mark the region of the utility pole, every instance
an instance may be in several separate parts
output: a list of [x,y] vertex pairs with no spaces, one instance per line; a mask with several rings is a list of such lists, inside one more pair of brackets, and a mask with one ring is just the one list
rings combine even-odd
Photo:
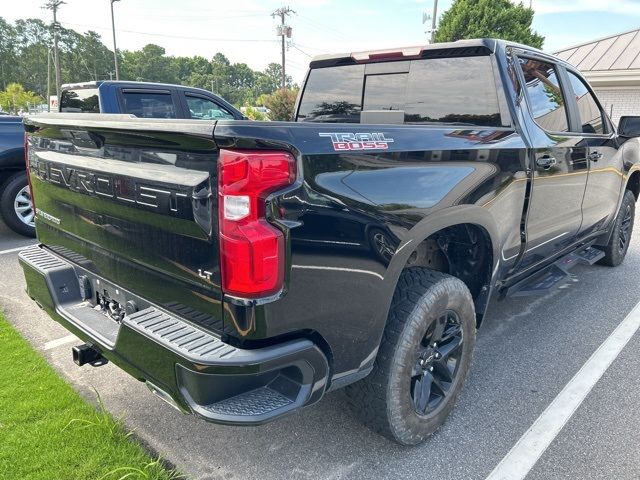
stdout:
[[59,6],[65,3],[63,0],[50,0],[45,4],[44,8],[52,10],[53,14],[53,24],[54,56],[54,64],[56,87],[56,94],[58,98],[58,103],[60,100],[60,95],[61,77],[58,46],[58,33],[61,25],[57,21],[57,10]]
[[434,0],[434,5],[432,19],[431,44],[435,43],[436,28],[437,18],[437,14],[438,0]]
[[119,80],[119,71],[116,41],[115,25],[114,18],[114,11],[113,7],[113,3],[120,0],[110,0],[111,10],[112,29],[113,39],[114,56],[115,72],[116,80]]
[[288,7],[282,7],[273,12],[271,16],[275,18],[276,17],[280,17],[281,23],[277,28],[277,35],[281,36],[282,60],[282,88],[286,87],[285,57],[285,35],[287,38],[291,38],[292,28],[285,24],[285,18],[290,15],[297,13],[291,9],[287,6]]
[[47,94],[46,98],[47,102],[47,112],[50,112],[50,78],[51,48],[49,47],[48,46],[47,53]]

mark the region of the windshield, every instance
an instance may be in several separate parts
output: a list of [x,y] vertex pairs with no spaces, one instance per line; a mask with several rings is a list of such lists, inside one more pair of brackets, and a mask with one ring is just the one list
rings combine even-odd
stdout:
[[502,126],[491,60],[489,56],[442,58],[328,67],[311,70],[301,99],[297,121],[371,123],[368,119],[384,118],[394,119],[393,123],[450,123],[489,126]]

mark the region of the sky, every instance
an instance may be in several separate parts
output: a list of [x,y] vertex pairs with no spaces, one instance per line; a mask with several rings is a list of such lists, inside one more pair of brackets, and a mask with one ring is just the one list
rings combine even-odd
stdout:
[[[233,62],[244,62],[254,69],[262,70],[269,62],[280,62],[280,41],[276,34],[277,20],[271,17],[271,12],[284,5],[289,5],[296,13],[287,18],[287,24],[293,28],[287,52],[287,71],[297,84],[301,82],[311,57],[323,53],[336,53],[426,44],[431,21],[423,25],[423,11],[431,14],[434,0],[235,0],[231,1],[207,0],[118,0],[114,5],[118,49],[138,49],[151,42],[166,48],[166,54],[187,56],[198,55],[210,58],[217,52],[222,52]],[[640,27],[640,0],[531,0],[536,12],[532,28],[546,38],[543,49],[550,52],[598,38]],[[66,0],[59,10],[58,18],[64,26],[82,32],[93,30],[99,33],[107,46],[112,49],[110,0]],[[11,22],[21,18],[38,18],[51,22],[51,12],[41,8],[46,0],[0,0],[0,16]],[[439,0],[439,14],[449,7],[452,0]]]

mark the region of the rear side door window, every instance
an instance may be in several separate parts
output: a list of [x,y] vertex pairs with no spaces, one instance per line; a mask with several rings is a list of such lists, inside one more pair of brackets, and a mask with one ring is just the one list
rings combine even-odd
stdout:
[[140,118],[177,118],[175,106],[170,91],[159,91],[123,90],[122,94],[124,102],[124,113],[132,114]]
[[521,68],[524,78],[532,116],[537,124],[545,130],[552,132],[567,132],[569,128],[565,99],[562,93],[555,66],[551,63],[531,58],[519,58]]
[[210,99],[195,95],[186,94],[186,101],[189,113],[189,118],[195,119],[212,120],[233,120],[234,118],[233,114],[228,111],[221,106]]
[[581,129],[580,133],[593,134],[607,134],[607,125],[604,114],[595,99],[593,95],[582,79],[581,79],[573,72],[566,70],[575,96],[580,118]]

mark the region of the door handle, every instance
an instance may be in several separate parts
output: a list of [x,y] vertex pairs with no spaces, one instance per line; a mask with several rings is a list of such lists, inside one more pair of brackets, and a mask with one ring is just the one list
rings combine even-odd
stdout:
[[550,169],[553,166],[557,164],[557,162],[556,158],[548,155],[543,155],[545,156],[539,157],[536,160],[536,165],[546,170]]
[[599,152],[595,151],[588,154],[588,159],[591,161],[597,162],[599,160],[603,157],[603,154]]

